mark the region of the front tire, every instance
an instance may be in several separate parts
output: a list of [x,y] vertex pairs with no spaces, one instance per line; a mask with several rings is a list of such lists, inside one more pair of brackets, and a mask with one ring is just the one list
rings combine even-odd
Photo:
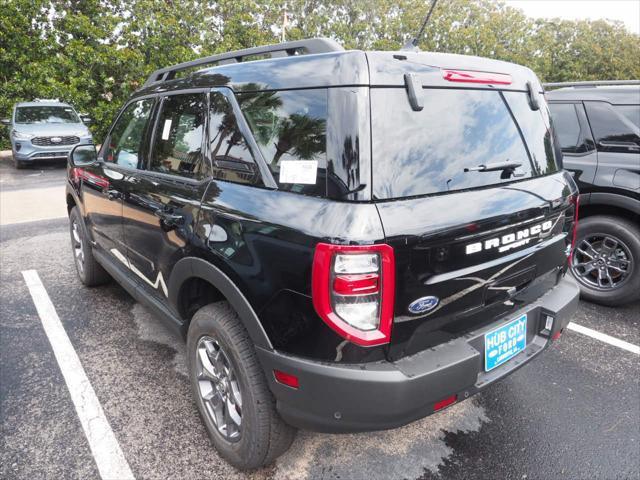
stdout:
[[198,409],[211,440],[220,455],[237,468],[244,470],[256,468],[271,464],[276,458],[288,450],[295,435],[295,429],[284,422],[277,413],[274,398],[269,389],[264,374],[257,358],[253,344],[237,315],[225,301],[201,307],[194,316],[188,330],[187,347],[190,379],[193,393]]
[[15,155],[12,155],[12,157],[13,163],[15,168],[19,170],[27,168],[27,163],[23,161],[17,159]]
[[71,242],[77,274],[83,284],[90,287],[101,285],[109,281],[110,276],[99,263],[95,260],[83,220],[77,207],[73,207],[69,215]]
[[637,225],[622,218],[611,216],[598,215],[581,219],[579,223],[575,249],[571,265],[571,272],[579,283],[582,298],[592,302],[610,306],[618,306],[640,299],[640,230]]

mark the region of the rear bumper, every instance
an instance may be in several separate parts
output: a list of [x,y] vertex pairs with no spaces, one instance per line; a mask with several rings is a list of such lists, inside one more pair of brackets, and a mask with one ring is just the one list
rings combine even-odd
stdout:
[[[277,410],[287,422],[299,428],[328,432],[352,432],[394,428],[434,413],[434,403],[457,394],[457,402],[467,398],[514,371],[542,352],[552,342],[551,338],[566,327],[577,308],[579,290],[573,279],[567,276],[556,286],[532,304],[466,336],[394,362],[380,362],[357,365],[340,365],[320,363],[258,348],[258,354],[277,402]],[[484,334],[499,325],[515,318],[527,312],[527,345],[525,350],[504,364],[489,372],[484,372]],[[299,377],[299,390],[276,383],[273,373],[274,368]],[[552,331],[544,330],[547,315],[554,318]]]

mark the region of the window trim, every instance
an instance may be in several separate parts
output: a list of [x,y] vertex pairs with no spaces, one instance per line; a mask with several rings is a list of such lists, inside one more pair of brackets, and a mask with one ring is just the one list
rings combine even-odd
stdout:
[[[245,117],[237,102],[234,91],[228,87],[215,87],[209,89],[209,95],[212,93],[219,93],[225,97],[230,104],[236,119],[237,125],[246,142],[257,165],[264,188],[278,190],[278,186],[257,144]],[[207,144],[207,148],[206,153],[211,164],[210,152]],[[225,180],[217,179],[215,181],[227,182]],[[207,123],[207,128],[209,131],[209,126]],[[247,186],[252,185],[241,184]]]
[[[148,151],[144,169],[136,169],[136,171],[142,172],[146,175],[151,177],[156,176],[162,179],[167,179],[197,185],[210,181],[212,179],[210,158],[206,149],[208,145],[209,118],[210,106],[208,89],[204,88],[192,88],[160,93],[155,95],[157,99],[153,113],[153,126],[148,139]],[[209,168],[209,175],[199,179],[195,179],[172,173],[166,173],[154,171],[150,169],[150,164],[155,141],[158,123],[162,112],[162,108],[166,100],[170,96],[180,95],[199,93],[204,94],[205,102],[205,113],[204,129],[202,138],[201,153],[204,157],[203,159]]]
[[[106,166],[124,170],[128,172],[139,171],[141,170],[138,168],[132,168],[112,162],[107,162],[104,158],[106,151],[106,145],[109,145],[112,133],[114,128],[127,108],[132,104],[144,100],[149,99],[153,100],[149,116],[149,121],[145,130],[142,144],[147,148],[146,142],[148,141],[149,126],[154,120],[156,113],[156,109],[158,101],[158,94],[149,94],[130,99],[119,111],[108,132],[102,144],[97,156],[98,160]],[[145,155],[149,155],[147,151],[144,151]]]

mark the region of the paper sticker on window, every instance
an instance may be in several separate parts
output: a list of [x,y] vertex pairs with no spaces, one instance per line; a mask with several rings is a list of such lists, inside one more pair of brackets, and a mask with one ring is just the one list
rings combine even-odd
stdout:
[[172,121],[171,119],[167,119],[164,124],[161,138],[163,139],[161,140],[168,140],[169,138]]
[[317,175],[317,160],[307,160],[303,161],[295,160],[283,160],[280,162],[279,183],[300,184],[315,184]]

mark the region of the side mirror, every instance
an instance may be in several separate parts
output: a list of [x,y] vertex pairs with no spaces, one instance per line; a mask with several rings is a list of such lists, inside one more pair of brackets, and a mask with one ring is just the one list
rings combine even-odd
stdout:
[[0,120],[0,122],[2,125],[9,126],[11,125],[11,119],[7,118],[4,118]]
[[89,125],[93,123],[93,120],[89,115],[85,114],[81,114],[80,116],[83,123],[87,125]]
[[68,158],[71,165],[75,167],[84,166],[88,166],[94,164],[98,162],[98,157],[96,149],[94,145],[78,145],[72,149],[70,153]]

